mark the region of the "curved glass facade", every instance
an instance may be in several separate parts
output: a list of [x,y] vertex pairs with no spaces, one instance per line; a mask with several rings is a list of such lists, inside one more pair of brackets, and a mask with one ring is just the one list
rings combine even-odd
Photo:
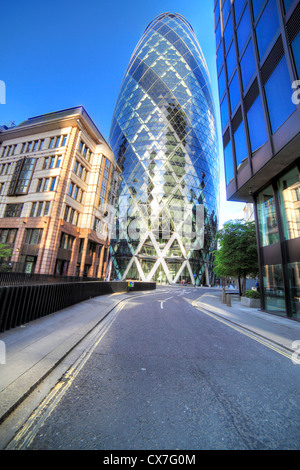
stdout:
[[146,29],[131,58],[123,79],[115,107],[111,127],[109,141],[119,165],[123,172],[116,209],[116,229],[111,241],[112,266],[111,279],[138,279],[173,283],[186,281],[197,285],[212,283],[212,252],[215,248],[215,234],[218,227],[219,175],[219,161],[215,113],[208,70],[200,47],[191,26],[181,15],[164,13],[153,20]]

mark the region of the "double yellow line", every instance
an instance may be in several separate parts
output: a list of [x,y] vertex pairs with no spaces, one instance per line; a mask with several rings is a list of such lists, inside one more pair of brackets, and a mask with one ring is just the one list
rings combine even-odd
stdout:
[[200,311],[237,331],[262,344],[267,347],[284,356],[291,360],[295,363],[300,364],[300,360],[296,361],[298,360],[293,357],[293,354],[280,348],[270,341],[266,340],[262,338],[256,334],[250,332],[244,328],[236,325],[229,321],[222,318],[216,314],[207,311],[204,307],[197,305],[198,298],[196,300],[192,302],[192,305]]

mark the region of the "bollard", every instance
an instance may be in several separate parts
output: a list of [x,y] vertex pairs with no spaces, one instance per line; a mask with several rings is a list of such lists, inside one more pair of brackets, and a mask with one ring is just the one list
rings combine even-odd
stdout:
[[226,297],[226,305],[230,307],[231,307],[231,298],[230,294],[227,294]]
[[224,287],[222,290],[222,303],[226,303],[226,295]]

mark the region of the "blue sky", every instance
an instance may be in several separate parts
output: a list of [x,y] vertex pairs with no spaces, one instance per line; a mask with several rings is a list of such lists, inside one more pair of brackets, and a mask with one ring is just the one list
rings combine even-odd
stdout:
[[65,0],[57,1],[17,0],[13,2],[4,2],[1,6],[1,46],[0,79],[4,81],[6,86],[6,104],[0,104],[0,125],[10,125],[11,120],[18,124],[29,117],[79,105],[83,105],[104,136],[108,138],[113,111],[123,76],[132,53],[148,24],[158,15],[167,11],[179,13],[190,22],[199,41],[209,69],[216,108],[219,133],[221,205],[220,224],[231,218],[240,217],[244,204],[226,202],[219,113],[215,53],[213,9],[213,0],[153,0],[149,1],[135,0]]

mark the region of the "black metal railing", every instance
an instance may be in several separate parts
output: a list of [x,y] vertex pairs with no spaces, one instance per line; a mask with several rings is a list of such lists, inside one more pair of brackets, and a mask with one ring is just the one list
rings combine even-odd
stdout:
[[78,282],[78,277],[76,282],[70,282],[31,284],[4,286],[0,287],[0,333],[45,316],[91,298],[111,293],[144,290],[151,290],[156,288],[156,283],[146,282],[136,282],[132,285],[125,281],[100,282],[102,281]]
[[0,286],[28,285],[36,284],[55,283],[63,283],[82,282],[86,282],[103,281],[103,278],[95,278],[87,277],[71,276],[53,275],[28,273],[18,272],[0,272]]

